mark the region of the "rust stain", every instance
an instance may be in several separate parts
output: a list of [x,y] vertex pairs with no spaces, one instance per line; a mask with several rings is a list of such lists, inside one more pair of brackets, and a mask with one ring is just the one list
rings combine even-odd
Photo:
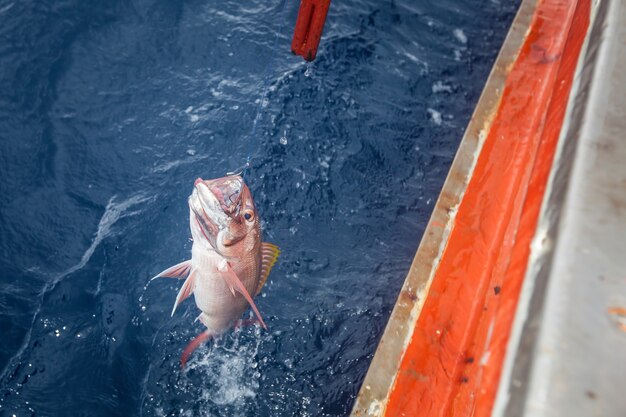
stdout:
[[622,212],[626,213],[626,202],[623,198],[619,198],[615,196],[609,194],[608,198],[612,208],[616,211],[618,215],[622,214]]
[[622,307],[610,307],[608,310],[608,314],[613,315],[611,316],[616,316],[614,319],[618,327],[621,331],[626,332],[626,308]]
[[428,376],[417,372],[415,369],[410,368],[410,369],[403,370],[408,374],[409,378],[410,377],[423,382],[428,382],[429,378]]
[[618,315],[626,317],[626,308],[622,307],[611,307],[608,309],[608,313],[614,315]]
[[400,298],[410,302],[413,303],[418,300],[418,298],[415,292],[410,290],[411,289],[403,289],[400,294]]

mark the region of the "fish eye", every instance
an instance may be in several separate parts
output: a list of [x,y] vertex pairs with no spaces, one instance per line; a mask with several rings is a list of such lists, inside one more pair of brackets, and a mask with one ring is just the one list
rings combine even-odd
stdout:
[[244,216],[245,220],[250,221],[254,219],[254,214],[252,210],[248,209],[244,211],[243,218]]

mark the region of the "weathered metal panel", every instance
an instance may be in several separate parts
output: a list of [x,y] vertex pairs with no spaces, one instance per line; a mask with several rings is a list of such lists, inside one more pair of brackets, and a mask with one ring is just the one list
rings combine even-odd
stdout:
[[352,411],[352,416],[382,416],[386,406],[387,399],[395,380],[405,348],[411,338],[413,330],[441,255],[445,247],[454,217],[470,178],[481,148],[501,99],[506,78],[523,42],[536,6],[536,0],[523,0],[519,10],[498,56],[470,121],[430,219],[415,257],[360,391]]
[[519,304],[514,331],[517,336],[511,339],[504,375],[496,401],[495,416],[626,416],[626,270],[626,71],[626,2],[619,0],[603,0],[599,5],[584,57],[576,91],[562,139],[562,147],[552,175],[549,197],[545,202],[538,232],[533,243],[533,253],[525,283],[524,300]]

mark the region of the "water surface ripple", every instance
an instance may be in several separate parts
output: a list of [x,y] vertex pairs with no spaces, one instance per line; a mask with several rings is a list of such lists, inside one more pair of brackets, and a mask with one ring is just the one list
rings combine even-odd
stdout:
[[[221,2],[164,0],[88,2],[81,0],[0,0],[0,327],[0,415],[83,416],[343,416],[349,412],[405,276],[464,129],[516,9],[518,0],[375,1],[349,0],[333,2],[317,60],[310,65],[289,53],[290,37],[297,11],[297,1],[243,0]],[[186,301],[172,318],[168,317],[180,282],[161,280],[145,286],[153,274],[190,256],[187,199],[195,177],[215,178],[242,165],[251,154],[253,167],[245,173],[262,217],[265,237],[284,251],[258,303],[270,331],[252,327],[229,333],[198,350],[185,373],[179,370],[179,356],[187,341],[201,330],[194,304]],[[261,112],[253,135],[251,129],[259,108]]]

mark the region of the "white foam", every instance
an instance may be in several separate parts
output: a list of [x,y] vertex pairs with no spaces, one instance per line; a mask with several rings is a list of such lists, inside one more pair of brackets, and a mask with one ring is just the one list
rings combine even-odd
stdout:
[[[183,379],[178,389],[195,395],[202,411],[196,415],[205,416],[211,415],[212,404],[220,408],[226,406],[230,407],[234,415],[248,415],[250,404],[254,403],[260,386],[260,380],[261,374],[258,369],[257,356],[261,340],[261,333],[260,328],[254,331],[254,339],[246,338],[245,343],[240,341],[240,331],[231,332],[198,349],[188,364],[188,370],[193,370],[196,377],[192,379]],[[201,379],[202,384],[198,385],[197,377]]]
[[1,8],[0,9],[0,14],[2,14],[8,11],[14,6],[15,2],[13,2]]
[[422,61],[414,55],[408,52],[405,52],[405,56],[415,63],[420,64],[422,64]]
[[432,86],[432,93],[448,92],[452,93],[452,87],[443,83],[442,81],[436,81]]
[[116,202],[116,195],[110,199],[100,220],[94,237],[91,244],[86,250],[78,263],[64,271],[57,277],[57,281],[66,276],[74,272],[83,268],[87,263],[102,240],[111,235],[112,226],[119,220],[124,217],[139,213],[136,211],[128,211],[131,207],[152,199],[142,194],[138,194],[120,202]]
[[467,43],[467,37],[462,29],[458,28],[453,30],[453,33],[456,39],[462,43],[465,44]]
[[257,381],[252,380],[252,384],[247,384],[243,383],[246,377],[246,371],[249,366],[250,358],[245,358],[240,356],[230,357],[222,356],[221,362],[217,368],[217,378],[220,382],[216,391],[205,390],[202,395],[207,399],[219,405],[224,405],[233,404],[239,401],[243,398],[254,398],[259,385]]
[[198,156],[195,155],[195,150],[191,153],[188,149],[187,155],[191,156],[190,158],[175,160],[170,161],[163,164],[158,165],[151,169],[151,173],[163,173],[168,171],[179,166],[188,164],[192,164],[205,159],[208,159],[208,155]]
[[430,117],[433,122],[434,123],[439,126],[442,125],[442,114],[438,111],[434,109],[428,107],[427,112],[429,113]]

